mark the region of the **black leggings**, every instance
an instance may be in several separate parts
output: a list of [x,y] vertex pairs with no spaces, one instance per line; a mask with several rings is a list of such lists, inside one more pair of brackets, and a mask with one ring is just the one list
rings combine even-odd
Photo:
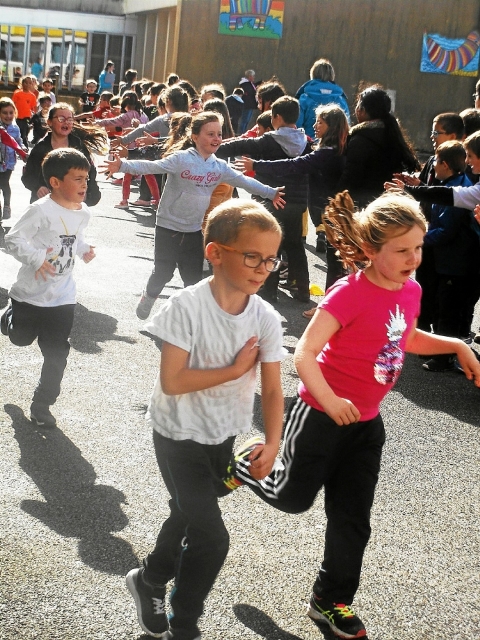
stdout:
[[11,188],[9,183],[12,172],[12,170],[6,170],[0,173],[0,191],[3,191],[3,203],[4,207],[10,207],[11,201]]
[[283,469],[277,469],[261,481],[253,480],[248,471],[249,461],[237,462],[236,475],[268,504],[286,513],[300,513],[310,508],[321,488],[325,488],[325,511],[327,518],[324,557],[313,588],[317,595],[331,601],[351,604],[359,583],[363,556],[370,534],[370,514],[379,472],[382,449],[385,439],[383,422],[380,415],[370,420],[340,427],[324,413],[309,406],[300,397],[291,403],[287,418],[282,456]]

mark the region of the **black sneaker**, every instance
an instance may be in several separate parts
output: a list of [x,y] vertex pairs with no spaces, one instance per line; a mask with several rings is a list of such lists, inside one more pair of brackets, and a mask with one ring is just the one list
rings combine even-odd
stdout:
[[444,372],[455,371],[454,357],[447,358],[432,358],[428,360],[422,364],[423,369],[433,372]]
[[329,602],[312,595],[308,608],[307,613],[310,618],[316,622],[328,624],[334,634],[341,638],[351,639],[354,638],[366,638],[366,630],[361,620],[355,614],[350,606],[344,604]]
[[0,321],[0,330],[2,334],[8,336],[8,331],[7,322],[8,312],[10,311],[11,307],[12,306],[8,306],[7,308],[1,316]]
[[53,427],[57,426],[56,419],[51,413],[48,405],[36,402],[32,402],[30,409],[31,421],[36,423],[38,426]]
[[169,625],[165,610],[165,603],[166,587],[163,585],[151,586],[143,580],[144,568],[137,568],[130,571],[126,577],[126,584],[135,601],[137,612],[138,621],[143,631],[152,637],[165,638],[169,637],[167,633]]
[[327,246],[326,239],[326,234],[323,232],[318,232],[317,235],[316,248],[316,252],[321,254],[326,253]]

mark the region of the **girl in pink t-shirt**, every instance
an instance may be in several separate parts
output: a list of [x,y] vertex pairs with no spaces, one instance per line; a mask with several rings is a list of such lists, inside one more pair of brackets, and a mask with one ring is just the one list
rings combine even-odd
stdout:
[[256,459],[263,444],[249,442],[237,453],[235,477],[226,482],[229,488],[245,482],[266,502],[285,512],[298,513],[310,508],[321,487],[325,486],[325,511],[328,520],[323,561],[313,587],[308,614],[314,621],[328,624],[336,635],[347,638],[365,638],[365,626],[350,607],[359,584],[363,554],[370,535],[370,517],[385,436],[378,405],[400,375],[405,351],[421,354],[455,353],[467,377],[480,387],[480,365],[468,346],[460,340],[426,333],[416,328],[421,289],[411,277],[420,263],[426,223],[418,205],[411,197],[396,193],[381,196],[360,212],[355,212],[348,191],[336,195],[327,208],[324,221],[328,239],[352,273],[338,281],[330,288],[296,347],[295,363],[300,379],[299,396],[291,405],[287,418],[281,466],[263,480],[255,472]]

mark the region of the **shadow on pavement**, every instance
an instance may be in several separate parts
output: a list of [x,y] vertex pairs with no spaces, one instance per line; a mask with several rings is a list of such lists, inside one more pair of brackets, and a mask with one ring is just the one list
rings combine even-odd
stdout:
[[[299,637],[279,628],[272,619],[259,609],[253,606],[245,604],[239,604],[233,606],[234,613],[238,620],[248,628],[267,640],[303,640]],[[330,640],[330,636],[325,636],[326,640]]]
[[475,386],[473,382],[467,380],[463,374],[456,372],[439,373],[426,371],[422,367],[422,360],[413,354],[407,354],[404,365],[404,371],[394,389],[419,407],[445,413],[457,419],[474,426],[480,426],[480,415],[478,409],[480,398],[480,389]]
[[85,564],[98,571],[110,574],[123,575],[133,567],[138,565],[138,561],[129,543],[113,535],[113,531],[121,531],[129,522],[120,505],[125,502],[125,495],[114,487],[95,484],[96,474],[91,464],[84,459],[80,451],[60,429],[36,427],[30,422],[18,406],[6,403],[4,410],[10,416],[21,453],[19,466],[33,481],[45,500],[22,500],[20,507],[27,513],[41,522],[61,536],[78,538],[79,556]]
[[102,350],[99,344],[110,340],[124,342],[128,344],[136,344],[136,339],[129,337],[116,335],[118,322],[116,318],[102,313],[91,311],[81,304],[77,303],[75,313],[75,319],[70,339],[71,346],[76,350],[83,353],[97,353]]

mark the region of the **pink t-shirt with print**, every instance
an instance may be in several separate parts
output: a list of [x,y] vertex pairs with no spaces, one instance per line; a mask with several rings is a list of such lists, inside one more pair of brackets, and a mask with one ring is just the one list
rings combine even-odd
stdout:
[[[327,382],[337,396],[349,399],[361,413],[361,421],[370,420],[378,414],[380,403],[399,377],[403,364],[406,339],[414,324],[420,310],[421,289],[416,281],[409,279],[400,290],[393,291],[382,288],[370,282],[363,272],[359,271],[339,280],[329,289],[325,298],[319,306],[335,317],[341,325],[341,329],[333,335],[316,359]],[[323,407],[316,401],[302,382],[299,386],[299,396],[313,408],[323,411]]]

